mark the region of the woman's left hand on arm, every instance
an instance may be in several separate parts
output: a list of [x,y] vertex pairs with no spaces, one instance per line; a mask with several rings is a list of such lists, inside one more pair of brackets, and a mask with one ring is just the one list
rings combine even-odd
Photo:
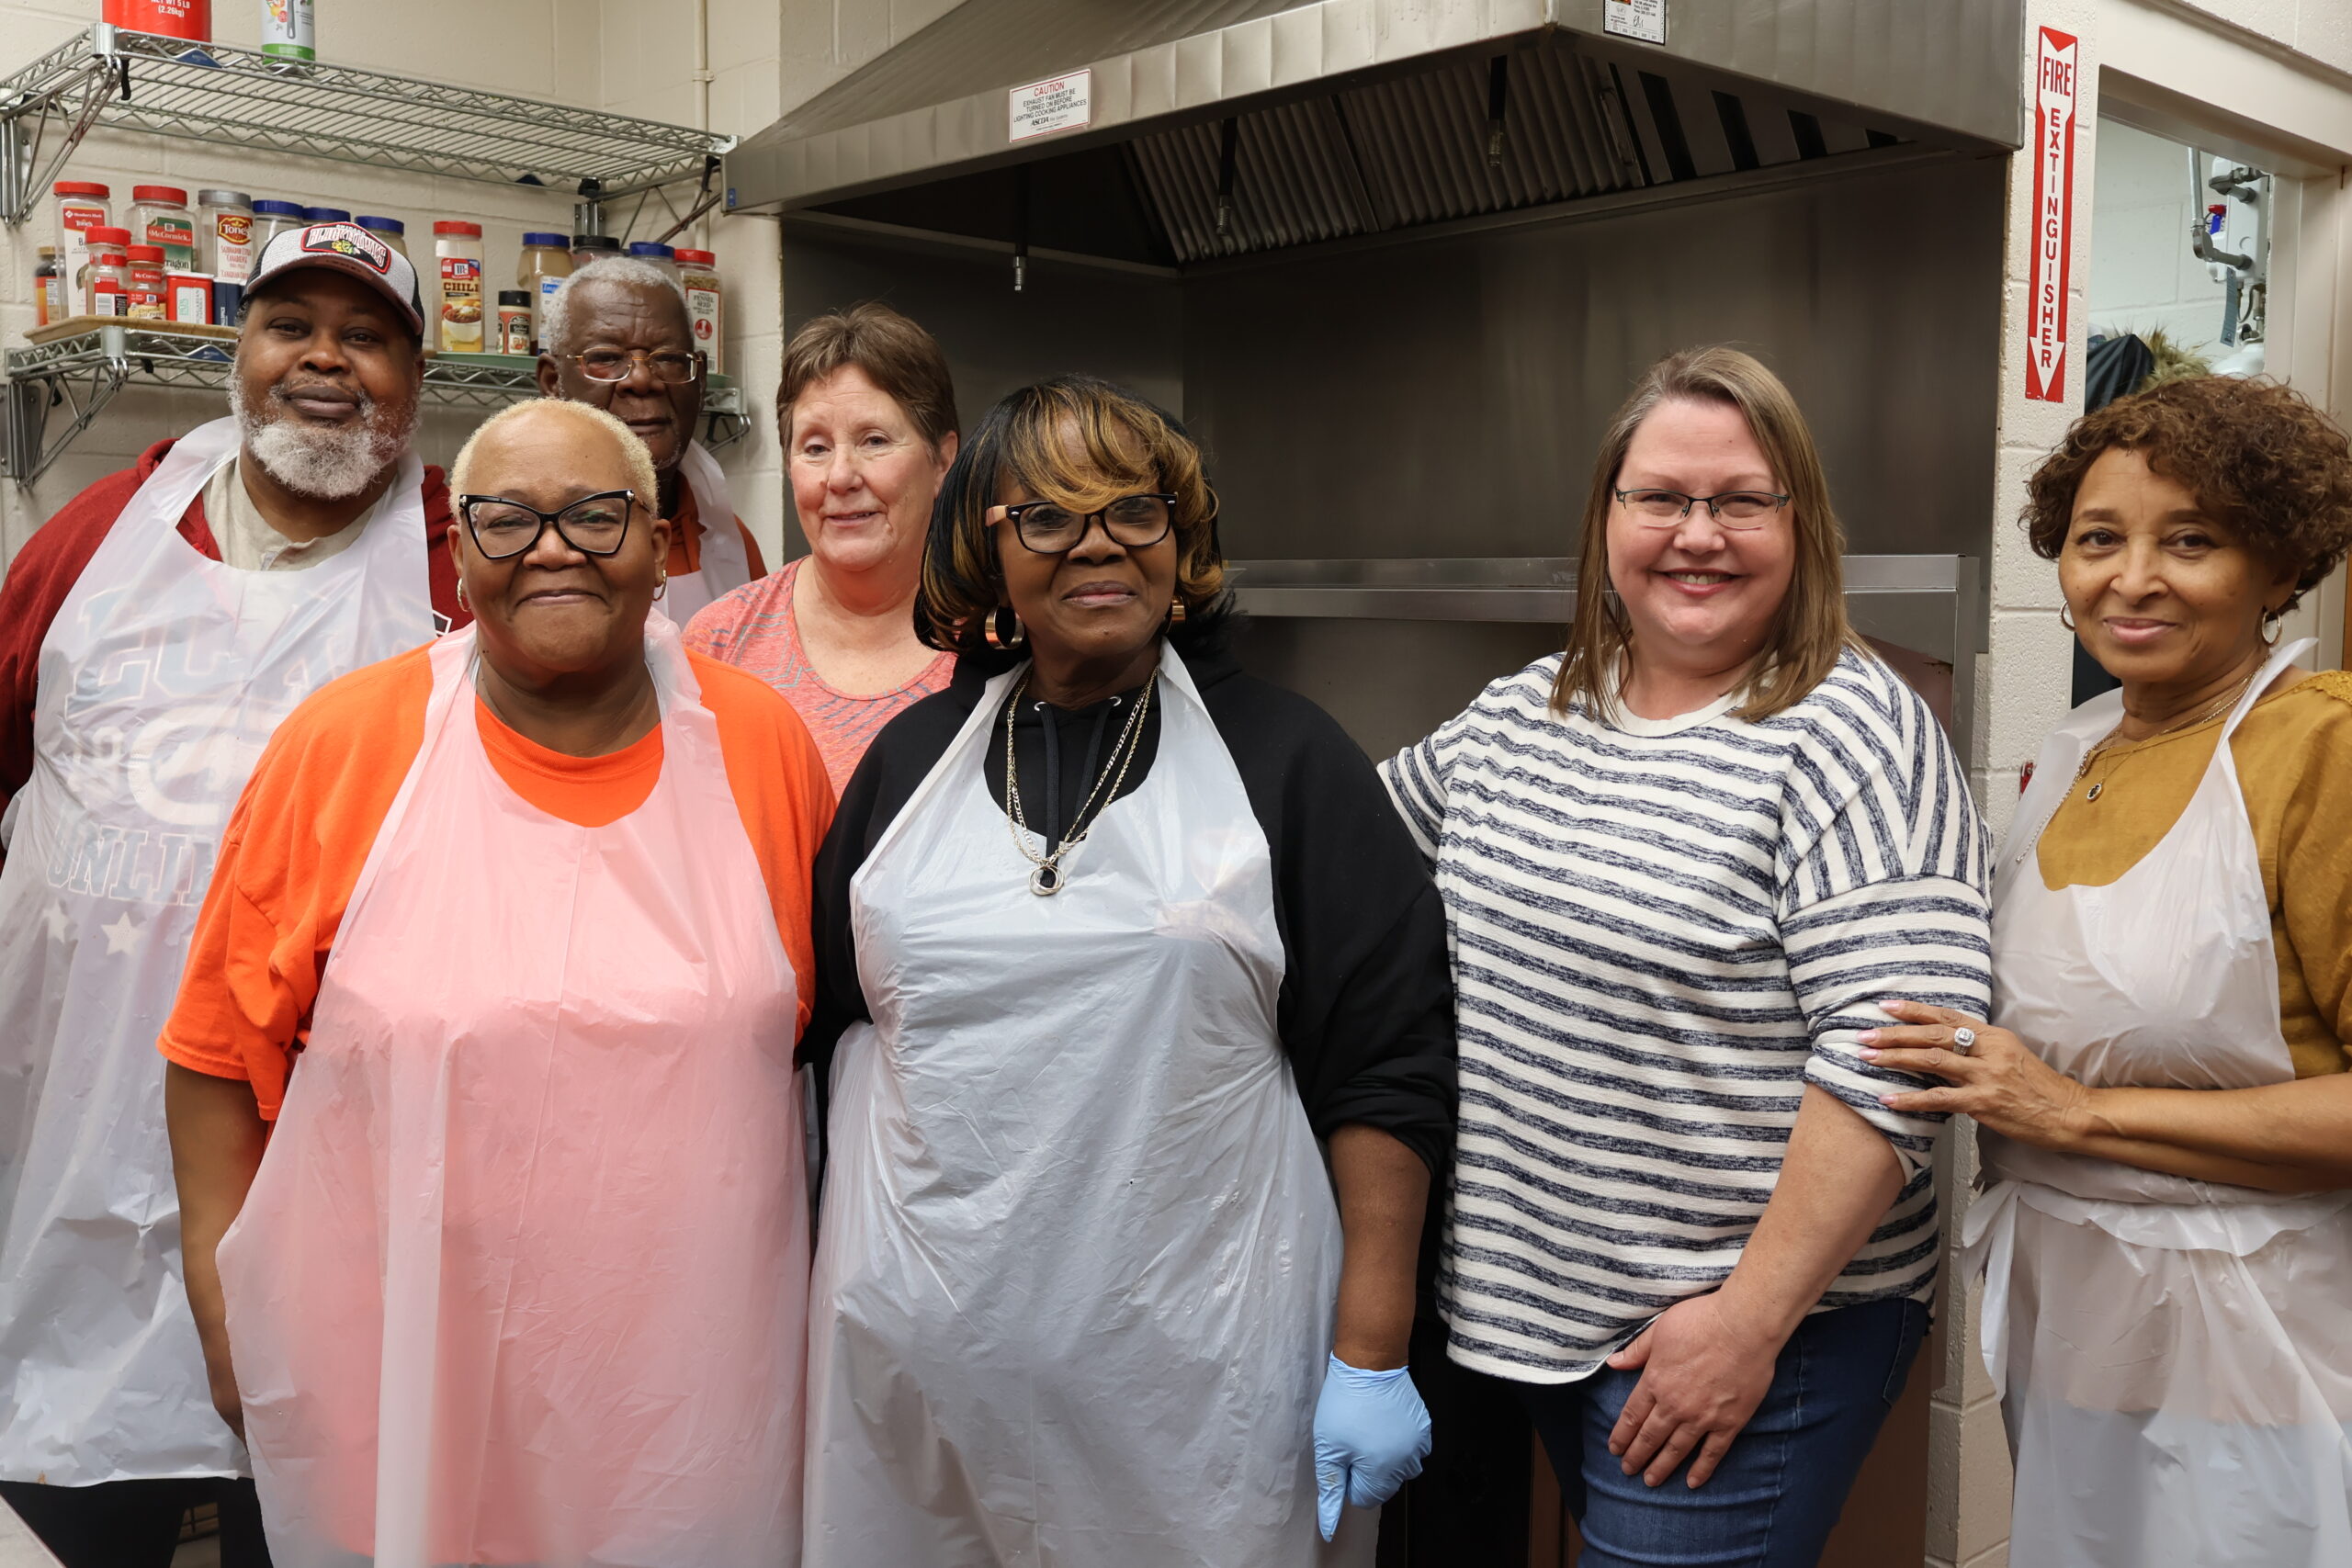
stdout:
[[[1905,1001],[1889,1001],[1882,1008],[1902,1023],[1863,1032],[1859,1038],[1861,1057],[1879,1067],[1942,1080],[1942,1086],[1880,1097],[1890,1109],[1905,1113],[1963,1112],[1994,1132],[2019,1143],[2047,1148],[2065,1148],[2078,1140],[2085,1128],[2091,1095],[2086,1086],[2049,1066],[2015,1033],[1954,1010]],[[1973,1035],[1963,1051],[1955,1037],[1962,1029]]]

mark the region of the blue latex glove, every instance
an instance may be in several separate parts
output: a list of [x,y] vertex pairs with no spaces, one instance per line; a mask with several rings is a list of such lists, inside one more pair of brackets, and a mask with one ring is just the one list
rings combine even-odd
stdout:
[[1369,1372],[1351,1366],[1331,1355],[1313,1424],[1318,1497],[1318,1522],[1323,1540],[1331,1541],[1339,1525],[1343,1502],[1362,1507],[1376,1507],[1389,1499],[1408,1481],[1419,1475],[1431,1446],[1431,1427],[1428,1412],[1406,1368]]

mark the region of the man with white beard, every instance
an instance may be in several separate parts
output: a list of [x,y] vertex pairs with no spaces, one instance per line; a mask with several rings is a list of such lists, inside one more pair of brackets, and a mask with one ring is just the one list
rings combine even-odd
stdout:
[[422,309],[413,267],[368,230],[329,222],[273,239],[247,284],[227,416],[150,448],[131,469],[98,481],[61,509],[21,550],[0,586],[0,1494],[71,1568],[164,1568],[188,1506],[219,1504],[224,1566],[267,1562],[243,1445],[215,1412],[182,1272],[178,1213],[163,1116],[164,1062],[156,1047],[231,809],[277,721],[315,688],[466,620],[445,542],[451,513],[446,479],[411,454],[424,368]]

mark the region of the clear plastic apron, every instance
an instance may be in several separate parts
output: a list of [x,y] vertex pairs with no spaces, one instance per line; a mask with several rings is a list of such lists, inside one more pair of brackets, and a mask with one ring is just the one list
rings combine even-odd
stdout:
[[751,581],[749,557],[723,471],[699,442],[689,441],[681,457],[678,469],[695,499],[701,533],[697,571],[669,577],[662,607],[675,623],[683,627],[698,611],[725,593]]
[[[2010,1563],[2022,1568],[2344,1568],[2352,1549],[2352,1191],[2289,1198],[2033,1148],[1981,1133],[1989,1188],[1971,1207],[1964,1239],[1987,1278],[1983,1336],[1985,1364],[2003,1398],[2017,1471]],[[2092,1085],[2232,1089],[2291,1080],[2294,1068],[2279,1027],[2278,977],[2266,892],[2229,741],[2248,708],[2308,642],[2278,651],[2228,719],[2197,793],[2162,841],[2114,885],[2047,890],[2034,858],[2041,833],[2075,779],[2083,754],[2122,715],[2113,693],[2081,707],[2046,742],[1996,874],[1994,926],[1995,1017],[2058,1069]]]
[[874,1019],[843,1037],[812,1303],[807,1552],[808,1568],[1266,1568],[1369,1561],[1377,1516],[1352,1509],[1335,1548],[1317,1537],[1310,1429],[1330,1337],[1341,1247],[1331,1188],[1275,1032],[1283,966],[1268,848],[1235,766],[1176,653],[1163,653],[1159,752],[1141,787],[1104,809],[1056,897],[1036,897],[982,772],[1014,673],[1000,677],[856,875],[851,892],[861,980]]
[[616,823],[585,829],[538,812],[498,778],[478,734],[470,627],[435,645],[424,742],[372,848],[322,980],[311,1032],[255,1182],[219,1255],[245,1424],[277,1568],[507,1564],[550,1568],[790,1568],[797,1551],[808,1229],[799,1098],[794,1083],[797,981],[728,782],[718,736],[669,620],[649,618],[647,649],[662,703],[663,764],[650,798]]
[[240,448],[236,422],[223,418],[181,437],[121,512],[61,607],[40,647],[33,774],[10,807],[7,865],[0,876],[0,1479],[81,1485],[119,1480],[239,1473],[242,1448],[213,1409],[182,1276],[177,1202],[164,1122],[161,1030],[172,1006],[221,832],[265,743],[287,713],[321,684],[432,637],[420,460],[409,456],[357,542],[318,566],[294,572],[245,571],[206,558],[175,531],[186,508]]

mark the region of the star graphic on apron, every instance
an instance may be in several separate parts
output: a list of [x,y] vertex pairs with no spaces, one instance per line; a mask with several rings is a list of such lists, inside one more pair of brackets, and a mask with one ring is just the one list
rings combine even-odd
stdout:
[[107,940],[107,952],[109,955],[132,952],[141,928],[125,911],[115,922],[101,928]]
[[53,904],[43,913],[42,919],[51,941],[64,942],[71,926],[71,919],[61,904]]

